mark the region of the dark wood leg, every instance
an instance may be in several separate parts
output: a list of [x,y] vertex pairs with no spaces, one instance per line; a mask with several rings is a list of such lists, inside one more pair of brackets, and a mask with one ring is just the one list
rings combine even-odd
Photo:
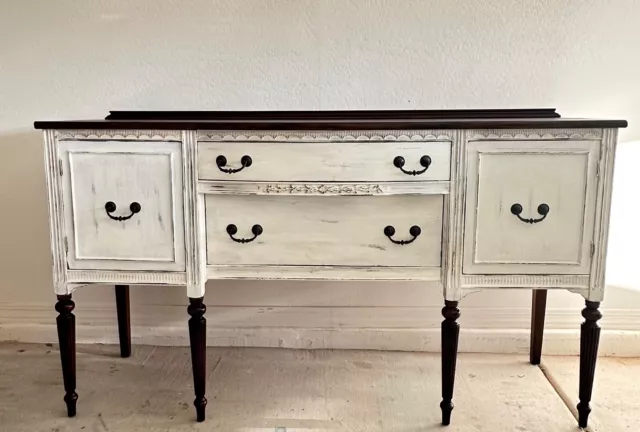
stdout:
[[451,413],[454,406],[452,401],[454,386],[457,355],[459,334],[459,325],[456,321],[460,316],[457,301],[445,301],[445,306],[442,310],[442,314],[445,319],[442,323],[441,327],[442,347],[441,345],[442,371],[442,401],[440,405],[442,412],[442,425],[450,425]]
[[591,411],[590,404],[592,393],[598,349],[600,333],[600,327],[596,322],[602,318],[602,313],[598,310],[600,303],[596,302],[586,301],[586,306],[582,311],[582,315],[585,319],[581,326],[580,358],[579,401],[577,408],[579,415],[579,427],[586,428],[588,421],[588,417]]
[[116,285],[115,288],[116,302],[118,325],[121,357],[125,358],[131,356],[131,335],[130,314],[129,285]]
[[205,420],[205,410],[207,403],[205,396],[206,382],[206,319],[203,317],[206,311],[206,307],[203,302],[203,298],[189,298],[190,304],[188,307],[188,312],[191,317],[189,320],[189,330],[194,383],[195,397],[194,404],[197,414],[197,421],[201,422]]
[[75,315],[71,312],[75,309],[75,304],[72,300],[70,295],[58,295],[55,308],[59,315],[56,319],[62,367],[65,392],[64,400],[67,406],[68,417],[72,417],[76,415],[76,403],[79,395],[75,392],[76,386],[76,358],[75,335]]
[[539,365],[541,361],[541,354],[543,341],[545,314],[546,311],[547,289],[537,289],[532,292],[531,332],[530,341],[530,363],[534,365]]

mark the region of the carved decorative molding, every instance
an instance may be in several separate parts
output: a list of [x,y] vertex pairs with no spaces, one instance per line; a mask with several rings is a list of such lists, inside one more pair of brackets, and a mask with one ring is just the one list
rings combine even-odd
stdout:
[[185,273],[179,272],[152,272],[130,271],[114,271],[92,270],[67,270],[67,281],[70,283],[111,283],[134,284],[155,284],[182,285],[186,285],[186,277]]
[[257,131],[199,131],[198,141],[274,141],[297,142],[325,142],[358,141],[452,141],[453,131],[445,130],[432,130],[428,131],[422,130],[373,130],[371,131],[268,131],[263,132]]
[[270,194],[310,194],[333,195],[373,195],[383,193],[382,187],[378,184],[364,184],[360,185],[352,184],[291,184],[269,184],[262,186],[265,193]]
[[55,132],[57,140],[122,140],[177,141],[182,141],[181,131],[163,130],[59,130]]
[[461,282],[463,288],[499,288],[503,287],[508,288],[512,287],[517,288],[550,288],[559,287],[586,288],[589,286],[589,275],[462,275]]
[[198,192],[206,194],[258,195],[305,195],[328,196],[356,196],[416,194],[420,195],[449,194],[449,181],[413,182],[361,183],[317,183],[281,182],[277,183],[232,181],[199,181],[198,186]]

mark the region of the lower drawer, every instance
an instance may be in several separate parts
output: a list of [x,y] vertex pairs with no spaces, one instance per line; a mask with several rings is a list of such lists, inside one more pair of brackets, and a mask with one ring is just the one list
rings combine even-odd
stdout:
[[440,266],[443,196],[333,197],[298,197],[236,196],[208,195],[206,199],[206,219],[208,264],[307,265],[374,266]]

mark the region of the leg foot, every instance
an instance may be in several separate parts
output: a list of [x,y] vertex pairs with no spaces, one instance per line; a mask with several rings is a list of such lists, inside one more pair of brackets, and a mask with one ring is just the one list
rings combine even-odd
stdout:
[[459,325],[456,321],[460,315],[457,301],[445,301],[445,306],[442,310],[442,314],[445,319],[441,324],[442,350],[442,401],[440,405],[442,412],[442,425],[450,425],[451,413],[454,406],[452,401],[455,377],[455,372],[457,356],[459,333]]
[[75,309],[75,304],[72,300],[70,295],[58,295],[55,308],[59,315],[56,319],[61,359],[65,392],[64,400],[67,406],[68,417],[72,417],[76,415],[76,403],[79,395],[75,392],[76,386],[76,360],[75,337],[75,315],[71,312]]
[[592,393],[598,349],[600,333],[600,328],[597,321],[603,317],[599,309],[599,302],[594,302],[586,301],[586,306],[582,311],[582,316],[586,319],[581,325],[580,360],[579,401],[577,408],[579,415],[579,426],[583,428],[587,428],[588,418],[591,411],[590,404]]
[[125,358],[131,356],[131,340],[130,317],[129,286],[127,285],[116,285],[115,288],[116,302],[119,336],[121,357]]
[[195,397],[194,404],[197,415],[197,421],[201,422],[205,420],[205,410],[207,403],[205,396],[206,380],[206,319],[203,317],[206,311],[206,307],[203,302],[203,298],[189,298],[190,304],[188,308],[188,312],[191,317],[189,320],[189,328],[191,352],[194,382]]
[[539,365],[541,361],[541,355],[543,340],[547,294],[547,290],[535,289],[532,293],[531,335],[530,340],[530,363],[534,365]]

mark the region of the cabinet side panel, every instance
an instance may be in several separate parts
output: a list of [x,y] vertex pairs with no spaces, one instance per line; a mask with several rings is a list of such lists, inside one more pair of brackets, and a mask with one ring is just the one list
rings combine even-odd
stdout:
[[45,162],[45,173],[48,198],[49,214],[49,225],[52,259],[52,267],[54,291],[56,294],[63,295],[68,294],[66,279],[66,256],[64,232],[64,218],[61,177],[57,145],[54,130],[44,130],[44,136]]
[[451,163],[450,174],[450,194],[445,198],[443,216],[443,229],[442,260],[444,296],[446,300],[459,301],[461,297],[461,282],[463,229],[465,181],[465,149],[466,145],[465,130],[452,131]]
[[197,150],[196,134],[195,131],[182,131],[182,151],[184,198],[184,232],[186,275],[186,282],[188,287],[193,287],[200,284],[199,275],[199,264],[197,229]]
[[611,202],[613,179],[614,163],[618,132],[617,129],[605,129],[603,132],[599,164],[598,187],[597,192],[595,214],[595,222],[593,242],[594,242],[594,252],[591,265],[591,274],[588,299],[590,301],[598,302],[602,300],[604,296],[606,257],[607,253]]

